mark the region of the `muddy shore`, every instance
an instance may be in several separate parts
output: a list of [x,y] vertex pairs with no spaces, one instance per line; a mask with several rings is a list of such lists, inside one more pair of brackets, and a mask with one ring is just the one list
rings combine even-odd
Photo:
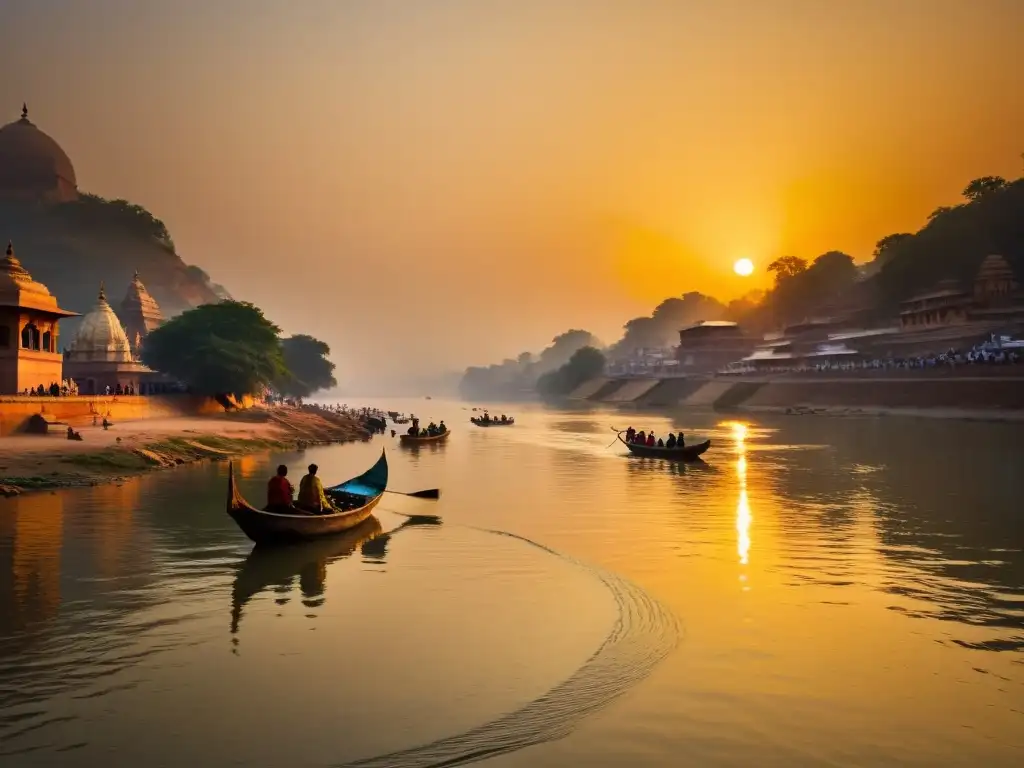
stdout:
[[267,450],[288,450],[299,446],[366,439],[370,435],[357,421],[347,416],[310,409],[280,408],[256,408],[209,417],[154,419],[114,424],[108,431],[98,427],[80,429],[83,441],[70,441],[62,434],[42,436],[24,435],[0,437],[0,495],[9,496],[32,491],[98,485],[164,468],[208,460],[224,459]]

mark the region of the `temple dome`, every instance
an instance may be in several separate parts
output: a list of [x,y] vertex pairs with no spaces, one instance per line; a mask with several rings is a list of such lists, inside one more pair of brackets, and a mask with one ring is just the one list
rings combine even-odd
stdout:
[[59,308],[57,301],[45,285],[34,280],[15,255],[13,244],[8,242],[5,256],[0,260],[0,306],[11,306],[38,310],[62,316],[73,316],[77,314]]
[[133,361],[131,346],[124,328],[107,301],[104,289],[101,285],[97,302],[93,310],[83,317],[74,341],[68,352],[69,358],[76,361],[103,361],[129,363]]
[[65,202],[77,199],[77,182],[73,166],[68,156],[55,140],[39,129],[29,120],[27,107],[23,107],[21,119],[3,126],[0,130],[0,198],[49,202]]

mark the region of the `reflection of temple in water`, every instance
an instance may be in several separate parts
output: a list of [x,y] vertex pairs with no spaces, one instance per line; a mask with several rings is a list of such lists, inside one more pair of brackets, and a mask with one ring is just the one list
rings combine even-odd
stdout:
[[40,627],[57,616],[61,599],[61,555],[64,526],[63,496],[59,494],[18,496],[6,501],[0,515],[0,631],[1,635],[17,638]]

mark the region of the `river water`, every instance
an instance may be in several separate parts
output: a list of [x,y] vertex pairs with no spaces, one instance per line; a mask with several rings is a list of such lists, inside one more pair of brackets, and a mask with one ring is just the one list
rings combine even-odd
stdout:
[[[247,496],[261,502],[270,468],[284,460],[297,476],[313,460],[327,480],[339,481],[364,470],[386,447],[394,490],[443,489],[438,503],[389,495],[373,526],[356,535],[270,554],[256,552],[224,513],[227,465],[215,463],[163,472],[113,486],[17,498],[0,502],[0,763],[27,767],[113,765],[274,767],[487,765],[493,768],[560,766],[1019,766],[1024,764],[1024,516],[1020,427],[977,423],[799,417],[729,421],[711,413],[643,414],[582,407],[575,411],[516,405],[513,429],[477,429],[461,403],[420,400],[391,406],[447,421],[454,431],[448,444],[412,451],[381,435],[368,443],[311,449],[300,455],[249,457],[236,463]],[[637,427],[713,438],[705,466],[682,466],[624,456],[608,427]],[[440,526],[403,526],[403,513],[438,513]]]

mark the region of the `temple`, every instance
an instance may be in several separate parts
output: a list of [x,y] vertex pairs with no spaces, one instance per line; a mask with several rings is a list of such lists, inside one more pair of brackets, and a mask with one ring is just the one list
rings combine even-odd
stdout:
[[121,393],[147,394],[166,390],[169,381],[143,364],[135,353],[123,326],[107,300],[104,289],[101,285],[96,305],[82,320],[74,341],[65,353],[64,377],[76,381],[80,394],[87,395]]
[[29,119],[27,106],[23,105],[21,118],[0,128],[0,202],[52,203],[64,203],[78,199],[77,182],[74,169],[68,156],[52,138],[37,128]]
[[46,390],[62,381],[62,360],[58,345],[58,323],[63,318],[77,316],[77,313],[62,309],[46,287],[35,281],[15,256],[13,245],[8,243],[5,257],[0,262],[0,393],[19,394],[35,391],[42,387]]
[[149,293],[140,279],[137,269],[120,306],[118,314],[132,348],[133,355],[139,356],[145,339],[151,331],[163,324],[164,318],[158,304]]
[[701,321],[679,331],[680,343],[676,351],[680,373],[706,373],[715,371],[748,354],[754,346],[753,342],[735,322],[725,321]]

